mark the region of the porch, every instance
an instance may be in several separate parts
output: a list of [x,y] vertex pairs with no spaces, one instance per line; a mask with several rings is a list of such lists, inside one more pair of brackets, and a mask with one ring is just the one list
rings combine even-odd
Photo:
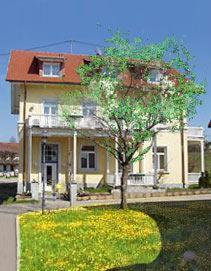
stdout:
[[188,141],[188,183],[189,185],[194,184],[198,184],[199,177],[201,176],[201,172],[205,172],[204,148],[204,131],[203,127],[188,127],[187,139]]

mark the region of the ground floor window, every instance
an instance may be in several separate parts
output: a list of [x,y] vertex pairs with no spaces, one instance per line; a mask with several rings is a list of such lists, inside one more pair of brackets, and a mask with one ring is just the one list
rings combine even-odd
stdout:
[[200,142],[194,141],[188,141],[188,172],[191,173],[197,173],[201,172],[201,147]]
[[155,148],[153,148],[153,168],[155,168],[155,156],[157,159],[157,170],[160,171],[167,171],[167,147],[157,147],[157,152],[155,155]]
[[81,169],[94,170],[96,169],[96,150],[95,146],[89,145],[83,145],[81,148],[80,159],[81,165]]

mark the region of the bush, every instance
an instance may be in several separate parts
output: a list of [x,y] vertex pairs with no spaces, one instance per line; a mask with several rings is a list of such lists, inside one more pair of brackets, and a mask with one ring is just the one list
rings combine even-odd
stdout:
[[202,188],[206,188],[211,187],[211,184],[209,176],[208,171],[204,171],[206,172],[202,172],[200,177],[199,180],[199,187]]

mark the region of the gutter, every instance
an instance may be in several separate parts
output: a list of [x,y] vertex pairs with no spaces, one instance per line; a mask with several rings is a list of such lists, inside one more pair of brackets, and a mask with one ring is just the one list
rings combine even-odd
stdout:
[[23,110],[23,192],[25,187],[26,190],[26,105],[27,91],[26,82],[24,82],[24,93]]

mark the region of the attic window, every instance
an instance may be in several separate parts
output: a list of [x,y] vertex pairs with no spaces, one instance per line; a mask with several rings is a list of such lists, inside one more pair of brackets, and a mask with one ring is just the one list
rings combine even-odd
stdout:
[[150,69],[148,80],[149,83],[156,83],[160,82],[162,75],[160,71],[156,69],[152,69],[151,71]]
[[49,63],[45,62],[47,63],[43,63],[43,76],[48,77],[60,77],[60,63]]

